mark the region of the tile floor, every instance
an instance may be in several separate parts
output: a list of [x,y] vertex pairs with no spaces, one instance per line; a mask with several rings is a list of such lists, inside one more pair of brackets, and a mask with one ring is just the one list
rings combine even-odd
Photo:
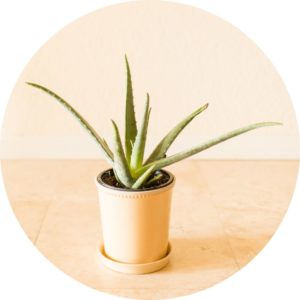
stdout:
[[116,295],[133,298],[152,299],[169,298],[193,293],[211,286],[229,277],[250,261],[263,247],[271,237],[284,216],[293,192],[298,170],[298,161],[208,161],[192,160],[181,162],[168,169],[176,175],[177,180],[173,195],[170,237],[173,247],[172,257],[168,266],[159,272],[146,275],[124,275],[109,270],[102,266],[99,259],[98,248],[101,238],[101,228],[96,190],[94,184],[94,178],[102,169],[107,167],[106,163],[98,160],[10,160],[1,162],[6,187],[12,207],[23,229],[34,244],[47,258],[63,271],[77,280],[95,289]]

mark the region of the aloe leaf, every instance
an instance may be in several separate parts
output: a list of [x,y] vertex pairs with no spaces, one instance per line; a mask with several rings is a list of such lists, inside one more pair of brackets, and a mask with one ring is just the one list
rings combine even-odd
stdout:
[[134,144],[137,133],[137,128],[135,115],[134,106],[133,92],[130,67],[128,61],[126,54],[125,57],[126,64],[127,78],[127,89],[126,102],[125,123],[125,144],[126,158],[129,163],[131,159],[132,149],[132,145]]
[[122,145],[118,128],[115,122],[113,121],[112,121],[114,129],[114,170],[116,173],[116,179],[120,181],[122,184],[128,188],[132,188],[131,187],[133,183],[133,180],[131,176],[127,161],[126,160],[124,152]]
[[107,153],[109,154],[109,156],[113,158],[113,154],[109,146],[104,138],[102,138],[102,145]]
[[132,150],[131,161],[131,169],[134,170],[141,167],[143,163],[144,154],[145,146],[147,135],[148,126],[151,109],[149,109],[149,94],[147,94],[147,99],[146,101],[144,113],[142,121],[141,126],[137,134],[135,142]]
[[151,186],[153,184],[159,180],[164,176],[162,175],[164,174],[160,173],[156,175],[148,181],[146,182],[144,186],[147,187]]
[[67,102],[61,97],[49,89],[39,84],[38,84],[31,82],[27,82],[25,83],[33,87],[41,90],[49,95],[53,97],[75,116],[80,123],[90,134],[96,141],[100,146],[104,153],[109,163],[112,164],[113,162],[113,154],[109,147],[105,141],[105,140],[101,138],[88,122]]
[[187,158],[220,143],[237,136],[252,130],[263,127],[270,126],[282,125],[282,123],[276,122],[262,122],[253,124],[237,129],[225,134],[220,136],[205,143],[190,149],[156,161],[146,165],[137,171],[137,176],[141,174],[151,166],[154,165],[156,166],[155,170],[157,170],[175,163]]
[[150,155],[148,159],[146,160],[145,165],[162,158],[165,157],[167,151],[171,145],[184,128],[198,115],[202,112],[208,108],[208,103],[194,111],[193,113],[188,116],[175,126],[161,141],[153,151]]
[[114,167],[113,169],[114,175],[117,181],[120,185],[122,187],[126,187],[124,185],[119,178],[115,169]]
[[152,174],[155,171],[156,165],[152,165],[146,170],[145,171],[134,183],[131,188],[134,189],[138,189],[142,187],[147,180]]

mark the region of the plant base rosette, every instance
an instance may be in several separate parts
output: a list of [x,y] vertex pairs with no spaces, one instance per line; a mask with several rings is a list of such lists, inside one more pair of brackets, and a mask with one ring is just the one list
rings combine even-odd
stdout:
[[174,176],[167,171],[163,171],[168,177],[168,181],[158,187],[154,187],[141,190],[133,190],[109,186],[102,180],[109,170],[103,172],[97,177],[96,184],[98,190],[100,206],[100,213],[102,226],[103,244],[100,249],[102,261],[106,266],[116,271],[125,273],[138,274],[153,272],[165,266],[168,262],[170,252],[171,248],[169,242],[169,225],[172,191],[175,181]]

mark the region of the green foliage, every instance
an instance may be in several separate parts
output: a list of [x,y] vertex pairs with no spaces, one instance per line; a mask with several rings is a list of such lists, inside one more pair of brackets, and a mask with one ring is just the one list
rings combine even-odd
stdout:
[[150,163],[157,160],[165,157],[168,149],[183,129],[198,115],[206,109],[208,108],[208,104],[205,104],[205,105],[199,108],[179,123],[165,136],[153,151],[145,163],[146,164]]
[[64,106],[65,108],[71,112],[80,123],[90,134],[96,141],[102,149],[109,163],[113,163],[113,154],[109,147],[104,139],[100,137],[90,124],[68,103],[61,97],[52,91],[45,87],[41,85],[35,83],[29,82],[25,82],[29,85],[36,88],[41,90],[51,96]]
[[128,163],[125,156],[120,136],[118,128],[115,122],[113,121],[112,121],[114,129],[114,158],[113,167],[117,177],[122,184],[127,187],[131,187],[133,185],[134,181],[131,175]]
[[140,129],[137,134],[135,142],[132,150],[132,154],[130,162],[130,165],[132,170],[136,170],[142,167],[143,163],[144,153],[146,141],[148,126],[151,109],[150,107],[149,109],[149,94],[147,94],[147,98],[144,113],[143,118]]
[[126,102],[125,123],[125,142],[126,158],[129,163],[131,159],[132,150],[135,140],[137,133],[137,128],[134,107],[133,90],[132,86],[131,73],[129,65],[126,54],[125,57],[126,66],[127,78],[127,87]]
[[114,133],[113,138],[113,150],[111,150],[106,141],[98,135],[98,134],[86,120],[67,102],[61,97],[49,89],[39,84],[27,82],[30,86],[41,90],[54,98],[75,116],[80,123],[96,141],[105,155],[106,159],[111,165],[114,171],[115,176],[120,185],[129,189],[141,189],[146,188],[154,184],[162,178],[162,173],[156,172],[165,167],[189,157],[227,140],[258,128],[269,126],[282,125],[280,122],[265,122],[255,123],[232,131],[222,135],[209,141],[173,155],[167,157],[167,151],[177,137],[181,132],[195,117],[208,108],[208,104],[203,105],[176,125],[160,142],[155,148],[148,158],[144,161],[144,156],[149,120],[151,109],[149,106],[150,98],[148,93],[147,97],[143,117],[138,131],[137,128],[134,107],[133,92],[130,67],[126,55],[125,57],[127,80],[126,111],[125,114],[125,152],[123,147],[118,127],[116,123],[112,121]]

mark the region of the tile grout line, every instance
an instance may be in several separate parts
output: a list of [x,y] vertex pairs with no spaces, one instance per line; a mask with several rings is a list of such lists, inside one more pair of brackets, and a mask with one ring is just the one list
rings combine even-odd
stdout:
[[40,234],[42,230],[42,228],[45,222],[49,209],[53,201],[53,199],[51,199],[48,204],[44,215],[42,219],[42,221],[38,231],[36,237],[33,242],[36,247],[37,245],[37,244]]
[[[221,222],[222,230],[226,239],[228,245],[232,253],[235,263],[239,270],[242,268],[238,261],[236,256],[233,250],[232,244],[231,244],[229,236],[224,227],[224,224],[220,215],[219,209],[217,207],[215,203],[216,202],[212,200],[213,204],[214,207],[216,211],[219,218],[220,224]],[[210,198],[212,199],[212,197]]]

